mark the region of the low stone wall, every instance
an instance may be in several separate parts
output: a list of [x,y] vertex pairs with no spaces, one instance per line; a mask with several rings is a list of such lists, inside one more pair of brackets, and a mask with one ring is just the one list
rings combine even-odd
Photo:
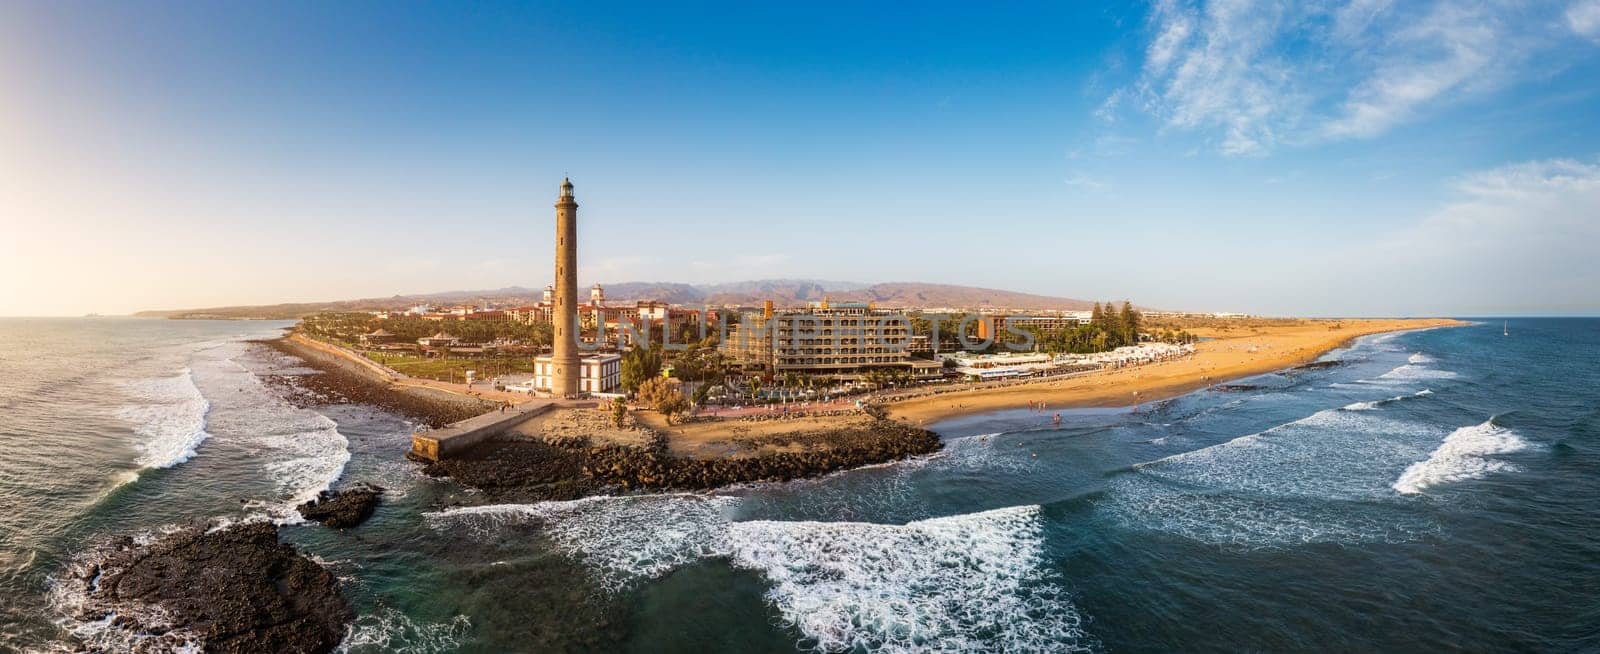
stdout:
[[503,433],[510,428],[555,409],[596,408],[599,404],[593,402],[549,401],[519,405],[502,412],[491,412],[452,424],[441,429],[416,433],[412,437],[412,446],[407,458],[428,462],[434,462],[459,455],[476,445]]
[[445,428],[416,433],[412,437],[412,446],[408,457],[424,461],[431,462],[458,454],[485,440],[501,433],[510,427],[551,410],[555,405],[551,403],[528,404],[503,412],[492,412],[455,423]]

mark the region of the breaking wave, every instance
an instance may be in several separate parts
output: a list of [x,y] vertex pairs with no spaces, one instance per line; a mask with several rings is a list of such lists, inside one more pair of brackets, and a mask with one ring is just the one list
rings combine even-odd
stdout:
[[465,523],[474,536],[491,540],[507,524],[535,522],[543,524],[542,532],[559,549],[579,556],[589,565],[596,582],[610,591],[622,590],[637,580],[656,578],[673,569],[723,551],[722,537],[729,522],[725,511],[739,502],[733,497],[673,494],[614,497],[601,496],[565,501],[456,508],[424,515],[436,526],[449,522]]
[[739,500],[720,496],[667,495],[628,497],[600,497],[564,502],[460,508],[425,515],[436,528],[444,529],[464,522],[476,536],[490,538],[505,524],[536,520],[557,547],[577,556],[597,571],[603,586],[617,590],[637,579],[657,577],[672,569],[708,557],[725,557],[733,566],[759,571],[771,585],[765,597],[806,640],[801,644],[820,651],[850,650],[895,652],[937,650],[1068,651],[1088,649],[1079,616],[1060,587],[1046,578],[1041,509],[1032,505],[893,525],[844,522],[731,521],[727,511]]
[[1014,447],[1002,449],[999,442],[1002,437],[1023,432],[997,432],[946,439],[940,451],[928,455],[906,459],[885,464],[909,470],[924,467],[939,469],[1019,472],[1035,464],[1022,449]]
[[1440,431],[1430,426],[1390,419],[1367,412],[1326,409],[1306,417],[1225,442],[1134,466],[1138,473],[1179,483],[1269,495],[1356,499],[1385,494],[1389,470],[1417,456]]
[[401,654],[427,654],[456,651],[471,629],[471,621],[462,614],[447,622],[437,623],[418,623],[397,610],[386,608],[376,613],[361,615],[351,624],[343,641],[335,651],[338,654],[359,654],[365,652],[381,652]]
[[126,389],[136,402],[117,411],[117,417],[131,424],[133,431],[142,439],[137,445],[140,453],[136,461],[142,468],[169,468],[187,461],[195,455],[198,447],[209,435],[205,430],[210,404],[196,386],[192,370],[185,367],[178,375],[128,381]]
[[1044,579],[1043,525],[1038,506],[1024,506],[894,525],[852,523],[758,521],[735,523],[729,527],[729,555],[734,565],[760,571],[772,585],[766,598],[820,651],[975,651],[1064,651],[1086,649],[1080,619],[1060,588]]
[[1400,366],[1381,375],[1375,381],[1380,383],[1387,382],[1403,382],[1417,380],[1442,379],[1453,379],[1459,377],[1455,372],[1428,367],[1425,363],[1412,362]]
[[1354,403],[1344,406],[1343,409],[1351,411],[1363,411],[1376,409],[1381,406],[1411,398],[1419,398],[1429,396],[1434,393],[1428,389],[1424,389],[1419,392],[1407,395],[1396,396],[1384,399]]
[[305,419],[310,423],[290,433],[267,436],[262,438],[273,451],[273,459],[265,466],[275,480],[282,499],[276,502],[256,502],[251,505],[266,508],[266,517],[280,524],[298,524],[305,521],[295,508],[299,505],[317,498],[319,494],[330,489],[341,476],[350,456],[348,439],[338,431],[336,422],[321,415],[306,411]]
[[1529,443],[1511,430],[1495,424],[1493,418],[1483,423],[1456,429],[1427,458],[1408,467],[1392,485],[1394,490],[1403,494],[1417,494],[1428,488],[1442,484],[1483,477],[1493,472],[1512,471],[1516,469],[1515,464],[1491,458],[1496,455],[1521,451],[1529,448]]
[[1437,526],[1408,515],[1368,506],[1357,512],[1345,502],[1328,502],[1311,498],[1275,497],[1187,489],[1144,476],[1130,475],[1112,481],[1109,491],[1116,499],[1100,506],[1107,515],[1121,524],[1138,530],[1165,533],[1200,542],[1255,548],[1279,547],[1317,543],[1357,544],[1374,542],[1391,543],[1411,542],[1438,531]]
[[295,507],[315,498],[339,479],[351,457],[348,440],[338,429],[338,423],[318,412],[293,406],[277,395],[253,372],[223,351],[202,360],[203,380],[209,388],[237,389],[237,393],[223,393],[218,396],[211,420],[214,431],[224,436],[228,444],[246,448],[253,453],[249,459],[259,463],[274,486],[269,495],[246,503],[245,509],[259,511],[245,520],[270,520],[279,524],[297,524],[304,521]]
[[1135,529],[1167,532],[1201,541],[1262,546],[1314,542],[1396,542],[1410,540],[1429,528],[1409,515],[1395,515],[1380,509],[1351,512],[1345,504],[1393,497],[1389,485],[1397,471],[1424,453],[1443,431],[1432,426],[1391,419],[1374,411],[1327,409],[1293,421],[1218,444],[1137,465],[1113,480],[1105,499],[1097,503],[1108,516]]

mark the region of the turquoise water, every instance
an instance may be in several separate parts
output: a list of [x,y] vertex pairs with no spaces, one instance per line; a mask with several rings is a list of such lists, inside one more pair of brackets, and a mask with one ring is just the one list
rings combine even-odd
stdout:
[[[279,400],[266,376],[296,372],[295,363],[239,341],[273,334],[282,324],[104,320],[0,320],[0,443],[9,454],[0,471],[0,644],[46,650],[74,636],[115,648],[139,636],[64,618],[73,601],[51,579],[112,535],[147,532],[191,519],[273,519],[287,524],[284,535],[339,573],[360,616],[345,644],[349,651],[783,651],[808,650],[1231,651],[1597,650],[1600,636],[1600,320],[1523,319],[1502,336],[1500,322],[1367,338],[1331,355],[1343,366],[1254,378],[1255,391],[1195,393],[1140,409],[1067,411],[1062,429],[1025,409],[942,423],[947,450],[931,457],[798,482],[686,494],[504,506],[419,476],[401,457],[413,424],[363,406],[296,409]],[[286,507],[324,487],[373,481],[393,490],[372,521],[348,534],[295,523]]]

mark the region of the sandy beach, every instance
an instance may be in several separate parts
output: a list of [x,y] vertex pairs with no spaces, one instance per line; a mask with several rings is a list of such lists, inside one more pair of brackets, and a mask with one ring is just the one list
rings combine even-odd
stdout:
[[885,403],[890,418],[923,426],[945,419],[1005,409],[1027,408],[1030,402],[1043,402],[1047,411],[1067,408],[1125,406],[1172,397],[1227,381],[1294,367],[1308,362],[1363,335],[1468,324],[1452,319],[1330,319],[1254,321],[1193,327],[1188,330],[1207,340],[1198,343],[1194,356],[1136,367],[1099,371],[1064,379],[1006,387],[953,392]]

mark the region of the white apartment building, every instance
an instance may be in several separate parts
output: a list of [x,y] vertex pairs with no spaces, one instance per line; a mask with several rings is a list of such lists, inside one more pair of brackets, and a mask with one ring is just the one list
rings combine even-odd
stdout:
[[[620,386],[620,368],[622,357],[616,354],[596,354],[583,357],[580,363],[580,378],[579,391],[589,393],[610,393]],[[552,383],[552,355],[546,354],[535,357],[535,369],[532,384],[534,388],[549,391]]]

